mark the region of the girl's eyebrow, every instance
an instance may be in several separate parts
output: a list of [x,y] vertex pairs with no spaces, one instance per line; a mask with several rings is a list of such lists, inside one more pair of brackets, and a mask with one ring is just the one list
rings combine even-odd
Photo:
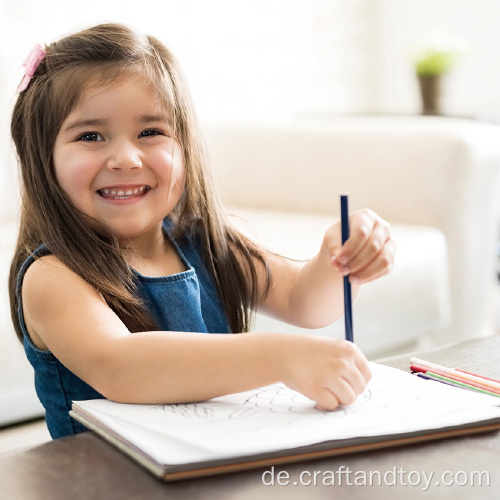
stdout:
[[70,122],[65,128],[64,126],[63,132],[67,132],[72,130],[78,128],[93,126],[101,126],[106,123],[104,119],[83,119],[81,120],[74,120],[76,121]]
[[145,115],[140,117],[138,121],[142,123],[159,122],[163,122],[169,124],[170,122],[166,115],[159,114],[157,115]]

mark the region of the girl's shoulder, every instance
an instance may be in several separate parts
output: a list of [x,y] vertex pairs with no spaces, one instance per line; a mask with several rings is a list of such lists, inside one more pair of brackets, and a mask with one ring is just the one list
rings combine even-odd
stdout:
[[99,344],[96,339],[103,340],[121,329],[128,332],[125,326],[108,305],[99,290],[67,266],[55,255],[45,255],[36,258],[26,270],[20,293],[20,311],[28,334],[37,348],[43,351],[49,349],[52,354],[60,360],[65,359],[68,367],[77,366],[83,353],[100,358],[101,355],[108,355],[108,344]]
[[88,297],[91,292],[90,287],[84,280],[71,270],[57,257],[51,254],[47,254],[36,258],[30,263],[22,277],[22,287],[18,292],[22,307],[25,327],[32,341],[37,348],[45,352],[48,348],[47,344],[38,325],[45,323],[49,324],[53,318],[63,319],[64,315],[69,314],[75,300],[82,300],[82,294],[86,292]]
[[49,253],[37,257],[30,263],[25,272],[23,278],[23,288],[31,284],[38,284],[45,282],[69,277],[76,274],[68,268],[58,257]]
[[59,304],[72,300],[83,293],[96,295],[98,292],[80,276],[63,263],[59,258],[52,254],[47,254],[35,259],[26,270],[22,280],[22,299],[24,307],[33,310],[40,308],[50,308],[52,304]]

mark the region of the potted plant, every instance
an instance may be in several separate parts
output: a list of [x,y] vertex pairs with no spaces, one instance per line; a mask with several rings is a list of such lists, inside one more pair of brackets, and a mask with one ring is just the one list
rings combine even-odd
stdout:
[[429,46],[419,51],[415,56],[414,61],[415,71],[418,78],[422,103],[422,114],[429,115],[441,115],[441,103],[443,80],[443,76],[453,68],[456,62],[458,53],[455,47],[437,46]]

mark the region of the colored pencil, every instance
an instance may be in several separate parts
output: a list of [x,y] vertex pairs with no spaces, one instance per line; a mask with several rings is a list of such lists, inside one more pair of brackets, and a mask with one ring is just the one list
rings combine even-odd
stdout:
[[489,390],[480,388],[467,383],[456,380],[428,371],[429,372],[421,373],[416,374],[421,378],[426,378],[429,380],[433,380],[447,384],[456,387],[474,391],[490,395],[497,397],[500,397],[500,393],[493,392]]
[[471,375],[484,379],[499,383],[500,383],[500,381],[483,375],[476,374],[472,372],[459,368],[455,368],[455,370]]
[[413,363],[410,367],[411,371],[417,373],[431,373],[438,376],[446,378],[453,381],[466,384],[477,388],[483,390],[493,393],[500,396],[500,389],[495,389],[488,386],[459,377],[447,373],[441,370],[435,369],[430,369]]
[[467,383],[472,382],[488,387],[489,389],[500,390],[500,382],[475,375],[470,374],[463,371],[459,371],[455,369],[449,368],[414,357],[409,359],[412,364],[422,366],[427,368],[433,371],[438,371],[443,373],[447,376],[451,376],[456,378],[462,380],[466,381]]

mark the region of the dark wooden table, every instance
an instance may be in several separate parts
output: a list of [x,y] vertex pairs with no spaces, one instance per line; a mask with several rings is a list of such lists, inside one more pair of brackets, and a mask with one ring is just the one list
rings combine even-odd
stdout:
[[[366,499],[381,498],[385,500],[421,498],[440,499],[500,499],[500,432],[492,433],[351,455],[275,467],[273,476],[269,467],[261,469],[167,484],[162,483],[90,432],[55,441],[0,459],[0,499],[5,500],[136,500],[143,499],[152,500],[170,498],[191,500],[200,499],[324,499]],[[457,366],[500,379],[500,337],[496,336],[443,347],[418,354],[428,360],[449,366]],[[409,370],[409,355],[379,360],[385,364],[405,370]],[[316,485],[312,484],[316,473]],[[274,485],[263,484],[271,483],[274,476]]]

